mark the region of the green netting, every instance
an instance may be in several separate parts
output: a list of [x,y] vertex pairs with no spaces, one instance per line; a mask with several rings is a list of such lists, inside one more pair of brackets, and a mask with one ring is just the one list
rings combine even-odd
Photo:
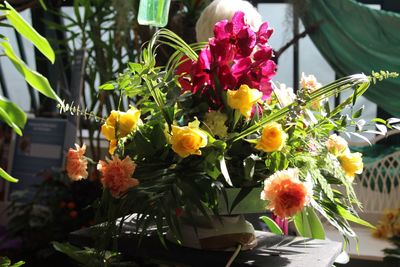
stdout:
[[[306,4],[302,17],[302,21],[306,27],[314,25],[320,21],[323,22],[317,30],[310,36],[316,46],[338,75],[342,76],[360,72],[368,74],[372,71],[386,70],[400,72],[400,15],[396,13],[372,9],[367,6],[351,0],[304,0]],[[400,118],[400,79],[390,79],[373,86],[365,93],[366,97],[391,114]]]
[[351,152],[359,152],[363,154],[363,163],[367,165],[369,165],[377,162],[381,160],[385,157],[397,151],[400,151],[400,146],[398,145],[391,145],[375,144],[370,146],[356,147],[350,147]]

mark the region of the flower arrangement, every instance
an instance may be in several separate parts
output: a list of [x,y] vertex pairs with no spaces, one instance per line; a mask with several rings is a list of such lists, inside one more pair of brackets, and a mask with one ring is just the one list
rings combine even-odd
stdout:
[[[163,227],[167,224],[178,240],[180,236],[180,216],[192,219],[199,213],[206,217],[220,214],[219,206],[222,198],[227,202],[231,213],[253,188],[259,187],[263,188],[260,198],[265,201],[265,207],[280,218],[293,220],[300,234],[317,238],[325,238],[319,216],[323,217],[347,237],[354,236],[349,221],[370,226],[358,217],[355,209],[359,204],[352,187],[355,175],[362,172],[363,167],[361,153],[351,153],[345,140],[332,132],[345,132],[347,126],[357,126],[358,131],[362,130],[358,121],[362,111],[353,112],[349,115],[342,115],[341,111],[352,104],[375,81],[398,76],[388,72],[374,73],[370,76],[359,74],[345,77],[325,86],[320,85],[313,76],[302,76],[301,89],[295,94],[283,85],[276,87],[272,81],[276,71],[276,65],[273,60],[273,51],[267,42],[273,31],[265,22],[255,31],[245,21],[244,13],[236,12],[231,21],[223,20],[215,24],[214,35],[207,43],[187,44],[177,35],[166,29],[159,30],[143,50],[140,63],[130,63],[126,71],[120,74],[116,80],[105,83],[99,88],[114,94],[120,98],[120,106],[105,119],[100,118],[102,135],[109,141],[110,157],[97,163],[104,189],[101,210],[106,210],[109,222],[131,213],[137,213],[137,228],[144,234],[151,223],[156,226],[161,239]],[[84,148],[77,146],[68,156],[67,169],[72,179],[86,178]],[[160,44],[172,46],[175,50],[166,66],[156,66],[155,55]],[[325,99],[353,87],[355,93],[332,110]],[[241,188],[234,201],[228,201],[226,191],[230,188]],[[65,105],[63,110],[82,115],[87,113],[76,106]],[[120,110],[124,103],[129,103],[129,110]]]

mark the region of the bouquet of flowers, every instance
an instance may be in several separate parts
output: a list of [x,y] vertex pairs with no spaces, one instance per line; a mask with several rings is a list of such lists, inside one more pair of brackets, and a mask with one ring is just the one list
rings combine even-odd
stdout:
[[[98,118],[102,123],[101,132],[109,142],[109,157],[96,163],[104,190],[101,207],[110,221],[135,212],[138,229],[144,234],[150,225],[156,225],[161,238],[165,224],[174,233],[176,238],[180,238],[180,216],[192,219],[199,213],[208,218],[211,214],[220,215],[221,198],[227,203],[229,212],[254,188],[262,188],[260,198],[265,204],[265,208],[280,218],[293,220],[300,234],[317,238],[324,238],[324,232],[319,217],[323,217],[347,237],[354,236],[349,221],[371,226],[357,216],[356,209],[359,205],[352,187],[355,175],[361,173],[363,168],[362,155],[350,151],[345,140],[332,132],[345,132],[348,126],[355,125],[358,132],[362,130],[359,121],[361,110],[344,115],[341,111],[352,104],[372,83],[398,74],[386,72],[374,73],[370,76],[359,74],[342,78],[325,86],[318,83],[314,76],[302,76],[300,90],[295,93],[281,83],[278,87],[271,81],[277,71],[273,58],[273,50],[267,43],[273,31],[265,22],[256,31],[246,24],[243,12],[236,12],[231,21],[224,20],[215,24],[214,35],[207,43],[187,44],[177,35],[166,29],[159,30],[143,50],[140,63],[130,63],[127,69],[114,80],[100,86],[120,99],[120,104],[106,119]],[[71,178],[76,180],[86,178],[88,164],[84,146],[69,150],[66,169]],[[166,66],[156,66],[156,57],[158,45],[168,45],[175,49]],[[325,99],[353,87],[355,93],[333,109]],[[86,116],[88,112],[74,106],[65,104],[64,111]],[[230,202],[226,193],[229,188],[240,188],[239,194]]]

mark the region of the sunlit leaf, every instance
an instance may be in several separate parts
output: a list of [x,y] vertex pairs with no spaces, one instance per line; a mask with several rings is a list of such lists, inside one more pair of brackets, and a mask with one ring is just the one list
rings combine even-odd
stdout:
[[7,181],[10,182],[14,183],[18,182],[18,179],[15,178],[10,175],[5,171],[1,168],[0,169],[0,177],[1,177]]
[[316,239],[325,239],[325,232],[323,228],[322,224],[315,212],[313,208],[307,207],[305,209],[294,216],[294,220],[295,226],[300,235],[304,237],[308,237]]
[[20,129],[24,128],[27,119],[26,116],[25,112],[14,103],[5,98],[1,96],[0,97],[0,108],[4,110],[7,114],[11,121],[16,124]]
[[273,233],[278,235],[282,235],[284,234],[280,227],[276,224],[276,222],[269,217],[267,216],[261,216],[260,218],[267,226],[269,230]]
[[5,55],[9,58],[19,73],[23,75],[25,79],[28,83],[30,85],[46,96],[55,100],[59,103],[62,103],[61,99],[57,95],[53,90],[50,85],[47,79],[39,73],[30,69],[15,53],[11,46],[8,42],[0,42],[0,45],[3,47]]
[[28,40],[45,56],[54,64],[55,59],[55,55],[53,50],[47,40],[43,37],[33,28],[23,18],[9,3],[5,2],[6,7],[10,10],[4,11],[5,15],[9,21],[20,34]]

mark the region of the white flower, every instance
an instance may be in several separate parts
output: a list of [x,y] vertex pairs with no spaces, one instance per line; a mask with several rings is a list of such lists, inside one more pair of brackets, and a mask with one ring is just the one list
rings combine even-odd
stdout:
[[198,42],[207,42],[209,38],[214,36],[213,32],[215,24],[220,21],[226,19],[230,21],[235,12],[240,11],[244,12],[245,16],[246,23],[250,25],[253,30],[257,31],[262,23],[262,19],[261,15],[257,12],[256,8],[252,6],[252,4],[246,1],[240,0],[215,0],[204,9],[201,15],[196,24],[196,36]]
[[284,107],[291,104],[296,99],[296,95],[293,93],[293,89],[289,87],[288,88],[285,84],[281,83],[280,85],[279,83],[279,88],[275,86],[273,86],[273,89],[276,96],[278,100],[282,107]]
[[322,86],[317,80],[315,76],[314,75],[310,75],[306,76],[303,71],[302,76],[300,82],[300,84],[303,89],[307,89],[308,92],[311,93],[313,92]]

